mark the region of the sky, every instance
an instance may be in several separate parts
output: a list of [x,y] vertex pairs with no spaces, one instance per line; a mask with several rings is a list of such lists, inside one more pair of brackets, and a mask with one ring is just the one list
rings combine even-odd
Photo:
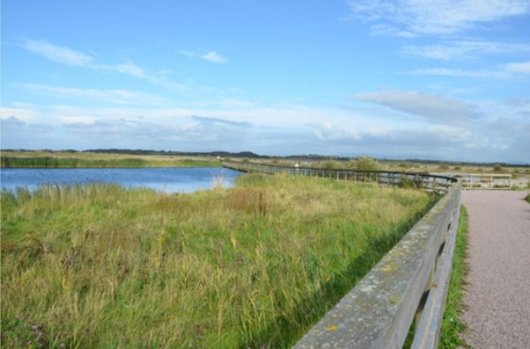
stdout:
[[405,159],[530,163],[530,0],[365,0],[255,1],[117,0],[65,1],[3,0],[1,4],[1,75],[0,112],[2,149],[73,149],[118,148],[186,151],[251,151],[265,155],[313,154]]

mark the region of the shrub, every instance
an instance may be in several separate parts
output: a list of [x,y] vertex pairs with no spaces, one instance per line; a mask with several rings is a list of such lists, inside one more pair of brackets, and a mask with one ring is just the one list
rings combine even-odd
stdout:
[[367,157],[360,157],[353,161],[353,168],[357,170],[368,171],[373,171],[380,170],[381,167],[379,162],[373,158],[371,157],[365,156]]
[[321,164],[321,168],[326,169],[336,169],[341,168],[340,164],[337,161],[333,160],[330,160],[326,161]]

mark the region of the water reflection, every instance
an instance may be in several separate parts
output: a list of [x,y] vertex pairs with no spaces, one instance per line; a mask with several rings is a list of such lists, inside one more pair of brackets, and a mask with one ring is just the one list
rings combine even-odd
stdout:
[[209,189],[219,185],[226,187],[233,187],[235,178],[241,174],[236,171],[220,168],[116,168],[80,169],[1,169],[0,173],[2,190],[14,191],[18,186],[34,190],[44,184],[65,185],[70,185],[94,183],[113,183],[129,188],[148,188],[167,193],[186,192],[193,192],[198,190]]

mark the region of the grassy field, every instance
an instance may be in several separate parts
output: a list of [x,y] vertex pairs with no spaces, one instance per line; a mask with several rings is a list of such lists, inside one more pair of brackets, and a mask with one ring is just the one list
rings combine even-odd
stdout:
[[7,152],[3,151],[1,158],[1,168],[112,168],[165,167],[218,167],[222,164],[217,159],[204,157],[195,157],[152,155],[116,154],[98,153],[76,152],[46,152],[42,151],[28,152]]
[[389,250],[435,201],[435,197],[420,191],[302,177],[248,175],[239,177],[236,188],[205,191],[190,194],[162,194],[147,190],[126,190],[117,186],[47,187],[33,193],[19,191],[16,195],[2,192],[1,259],[1,339],[3,348],[41,347],[113,348],[117,347],[188,348],[276,348],[289,347],[330,308]]

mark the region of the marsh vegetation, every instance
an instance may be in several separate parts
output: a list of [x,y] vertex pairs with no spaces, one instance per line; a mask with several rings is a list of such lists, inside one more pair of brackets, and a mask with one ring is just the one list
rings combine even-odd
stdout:
[[1,158],[1,167],[4,168],[130,168],[153,167],[218,167],[222,165],[216,158],[155,155],[115,154],[109,153],[67,152],[47,152],[43,151],[21,152],[7,152],[3,151]]
[[1,258],[1,312],[2,344],[3,348],[36,347],[162,347],[203,348],[276,348],[289,347],[328,310],[393,246],[436,200],[435,196],[416,190],[304,177],[247,175],[238,178],[236,188],[202,191],[191,194],[163,194],[148,190],[129,189],[108,185],[93,185],[66,187],[44,187],[34,192],[2,193]]

